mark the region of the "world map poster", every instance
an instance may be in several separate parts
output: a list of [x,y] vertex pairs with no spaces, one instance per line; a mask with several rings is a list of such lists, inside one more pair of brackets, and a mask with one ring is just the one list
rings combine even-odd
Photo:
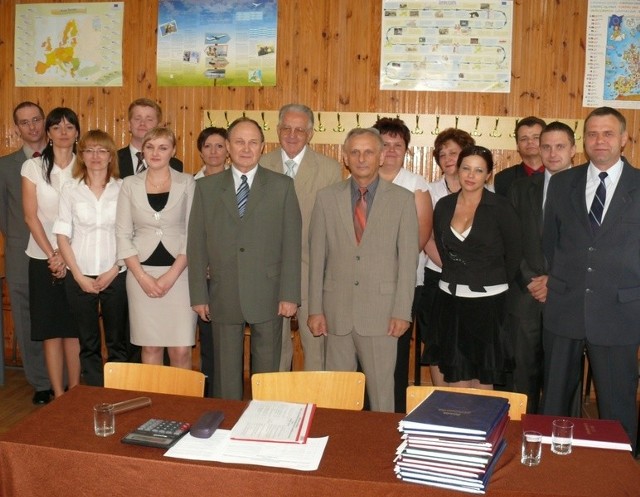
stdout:
[[583,106],[588,107],[598,107],[604,105],[620,108],[633,109],[640,109],[640,1],[602,0],[590,0],[587,21],[587,35],[585,73],[583,96]]
[[277,0],[158,0],[158,20],[157,81],[159,86],[276,86]]
[[122,39],[124,2],[103,2],[92,3],[17,4],[15,26],[15,84],[19,87],[86,86],[122,86]]

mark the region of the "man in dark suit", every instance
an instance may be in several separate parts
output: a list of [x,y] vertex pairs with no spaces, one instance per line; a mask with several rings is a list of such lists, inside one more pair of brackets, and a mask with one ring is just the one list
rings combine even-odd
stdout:
[[413,192],[380,178],[379,169],[384,160],[383,142],[377,129],[356,128],[347,135],[343,149],[346,163],[351,173],[351,178],[325,188],[318,193],[310,224],[309,328],[314,335],[327,337],[326,370],[355,371],[359,362],[366,377],[366,387],[372,411],[394,412],[394,376],[398,338],[407,331],[410,322],[419,250],[417,214]]
[[[301,299],[301,216],[292,178],[260,167],[258,163],[264,144],[264,135],[259,124],[249,118],[238,118],[228,129],[227,147],[232,163],[227,171],[198,180],[190,217],[187,250],[191,304],[202,320],[212,320],[214,352],[213,392],[216,397],[241,399],[243,394],[243,346],[245,323],[251,326],[251,372],[273,372],[279,370],[282,336],[282,318],[294,316]],[[210,274],[209,291],[207,287],[207,267]]]
[[539,137],[546,124],[543,120],[533,116],[529,116],[516,122],[515,135],[517,150],[523,162],[505,169],[495,176],[494,184],[495,192],[506,197],[511,184],[517,179],[531,176],[535,174],[544,172],[543,164],[540,156],[539,143]]
[[20,352],[27,381],[35,390],[33,404],[44,404],[50,401],[50,383],[46,369],[42,341],[31,341],[31,326],[29,305],[28,258],[25,253],[30,233],[24,221],[22,202],[21,172],[22,164],[29,158],[39,155],[46,145],[46,137],[44,129],[45,117],[42,107],[32,102],[26,101],[19,104],[12,113],[17,135],[22,139],[23,147],[10,154],[0,158],[0,226],[5,242],[5,264],[14,328],[14,333]]
[[[131,134],[130,144],[122,149],[118,150],[118,160],[120,177],[125,178],[146,169],[146,165],[142,156],[141,146],[145,135],[148,131],[160,125],[162,118],[162,109],[155,101],[145,98],[140,98],[135,100],[129,105],[128,112],[129,130]],[[179,172],[183,172],[183,164],[179,159],[172,157],[170,161],[170,166]]]
[[[336,160],[314,151],[308,144],[313,136],[314,114],[308,106],[296,104],[290,104],[280,108],[278,128],[278,136],[281,147],[263,155],[260,161],[261,166],[287,175],[293,178],[302,217],[302,302],[297,312],[299,334],[304,353],[304,370],[311,371],[325,369],[325,337],[313,337],[307,325],[308,312],[309,224],[317,192],[321,189],[342,179],[342,169]],[[293,352],[290,319],[284,319],[280,371],[291,371]]]
[[545,207],[543,239],[544,254],[549,264],[548,290],[544,313],[544,328],[545,382],[542,404],[542,413],[557,416],[568,416],[572,397],[578,382],[583,351],[586,346],[597,394],[600,418],[619,420],[635,446],[637,426],[636,397],[638,385],[638,349],[640,337],[640,170],[634,168],[620,155],[628,140],[625,117],[618,111],[609,107],[601,107],[592,111],[584,122],[584,149],[591,162],[554,175],[549,185]]
[[508,196],[520,220],[523,251],[523,258],[514,284],[510,286],[507,294],[505,327],[514,340],[515,370],[507,376],[506,390],[524,393],[528,395],[527,412],[538,413],[543,377],[542,313],[547,291],[547,269],[542,248],[543,207],[547,185],[552,175],[571,166],[576,151],[574,132],[570,127],[563,123],[557,121],[549,124],[540,134],[540,150],[545,172],[531,177],[518,179],[510,187]]

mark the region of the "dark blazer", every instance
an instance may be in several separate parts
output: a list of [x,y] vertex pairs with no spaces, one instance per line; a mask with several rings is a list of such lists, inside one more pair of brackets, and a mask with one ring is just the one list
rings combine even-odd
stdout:
[[[127,146],[118,150],[118,161],[120,178],[124,178],[130,176],[134,174],[134,167],[131,156],[130,150],[128,144]],[[175,170],[179,172],[183,172],[183,162],[173,156],[170,160],[170,166]]]
[[514,284],[510,289],[507,299],[507,306],[510,313],[518,315],[535,317],[540,315],[542,304],[538,302],[531,296],[527,287],[533,277],[547,274],[547,269],[542,247],[543,213],[542,205],[545,174],[538,174],[531,177],[521,178],[513,182],[508,192],[508,197],[518,216],[520,223],[523,256]]
[[518,179],[527,177],[524,167],[524,163],[521,163],[507,168],[495,175],[494,184],[495,193],[499,194],[505,197],[508,195],[508,191],[512,183]]
[[[232,169],[197,180],[190,219],[187,248],[191,305],[209,304],[212,320],[219,324],[261,323],[277,318],[279,301],[301,303],[301,216],[292,178],[258,166],[251,188],[244,216],[239,218]],[[210,290],[207,289],[207,266],[210,274]]]
[[455,209],[459,193],[449,195],[439,200],[435,207],[433,228],[436,245],[443,262],[442,280],[452,284],[461,284],[468,285],[472,291],[484,291],[484,287],[511,282],[515,276],[521,260],[521,238],[517,215],[507,199],[483,188],[482,198],[477,208],[471,229],[466,239],[462,242],[452,233],[450,225]]
[[543,247],[549,266],[548,294],[544,315],[544,328],[559,336],[574,339],[587,339],[595,345],[618,346],[637,344],[640,340],[640,198],[640,172],[623,159],[624,163],[620,178],[601,226],[595,236],[590,226],[585,197],[588,163],[556,174],[549,183],[544,220]]

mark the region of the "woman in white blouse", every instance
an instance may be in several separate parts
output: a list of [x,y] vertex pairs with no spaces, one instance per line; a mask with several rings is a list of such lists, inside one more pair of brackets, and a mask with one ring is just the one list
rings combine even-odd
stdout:
[[84,383],[94,386],[103,386],[103,368],[99,320],[101,312],[103,320],[108,361],[126,361],[128,341],[127,326],[127,301],[124,266],[117,261],[116,250],[115,224],[117,201],[122,181],[118,177],[118,169],[116,147],[110,135],[100,130],[91,130],[82,137],[78,144],[79,155],[73,170],[73,181],[66,182],[61,191],[58,217],[53,229],[56,235],[59,249],[71,274],[66,280],[67,297],[78,325],[80,344],[80,358]]
[[76,113],[69,108],[59,107],[52,110],[46,117],[45,128],[49,141],[40,157],[27,160],[21,169],[22,181],[23,205],[25,221],[31,233],[26,252],[29,257],[29,293],[32,340],[42,340],[47,370],[55,397],[61,396],[64,392],[64,368],[66,363],[68,387],[72,388],[80,382],[79,345],[77,327],[67,300],[64,284],[66,269],[64,261],[58,250],[56,238],[52,231],[53,226],[58,214],[59,193],[63,185],[71,179],[71,173],[76,159],[75,144],[80,132],[79,122]]

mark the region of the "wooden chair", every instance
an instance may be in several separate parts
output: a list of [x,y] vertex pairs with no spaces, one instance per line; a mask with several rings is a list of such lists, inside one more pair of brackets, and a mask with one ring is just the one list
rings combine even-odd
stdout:
[[527,401],[527,395],[519,393],[469,388],[441,387],[429,386],[409,386],[407,389],[407,394],[406,409],[407,413],[412,410],[434,391],[438,390],[496,397],[502,397],[508,399],[510,406],[509,415],[512,420],[520,420],[522,414],[526,413]]
[[205,376],[201,372],[168,366],[133,363],[109,362],[104,365],[104,387],[129,390],[200,397],[204,397]]
[[251,377],[253,400],[265,400],[304,403],[313,403],[320,407],[353,410],[362,410],[364,397],[365,383],[365,375],[360,372],[326,371],[298,371],[292,372],[257,373]]

